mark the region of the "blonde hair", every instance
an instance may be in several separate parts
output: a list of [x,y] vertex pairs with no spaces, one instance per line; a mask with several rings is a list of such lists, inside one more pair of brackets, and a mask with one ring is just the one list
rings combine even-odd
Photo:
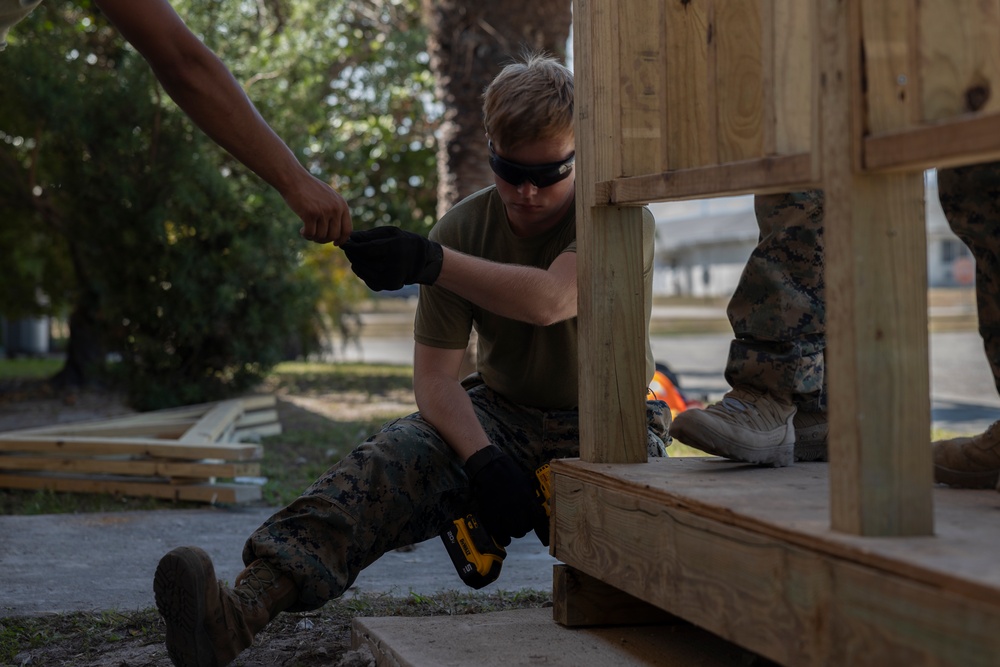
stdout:
[[524,143],[573,135],[574,84],[573,73],[556,59],[543,53],[524,53],[520,60],[506,65],[485,90],[483,108],[484,122],[487,134],[505,150],[511,150]]

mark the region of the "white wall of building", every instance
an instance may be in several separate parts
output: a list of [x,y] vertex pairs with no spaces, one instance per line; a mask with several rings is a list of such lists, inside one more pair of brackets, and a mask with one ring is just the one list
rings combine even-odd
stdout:
[[[691,201],[649,204],[657,223],[653,294],[660,296],[726,297],[734,292],[746,262],[756,244],[759,233],[754,215],[752,195]],[[926,228],[927,232],[928,286],[933,287],[952,287],[967,286],[973,283],[974,264],[968,249],[950,230],[938,200],[935,172],[929,171],[927,177]]]

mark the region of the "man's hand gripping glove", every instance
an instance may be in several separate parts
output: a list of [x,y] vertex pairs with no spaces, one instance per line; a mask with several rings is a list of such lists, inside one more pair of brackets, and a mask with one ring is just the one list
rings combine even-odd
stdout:
[[349,241],[341,246],[350,262],[353,271],[370,289],[378,291],[399,289],[405,285],[417,283],[431,285],[438,279],[443,263],[443,250],[441,245],[422,236],[391,226],[382,226],[369,230],[351,232]]
[[505,547],[509,545],[512,537],[522,537],[532,530],[536,532],[543,545],[549,546],[549,520],[528,477],[508,455],[493,444],[474,453],[465,463],[464,469],[470,481],[470,486],[479,508],[478,517],[489,533],[499,545]]

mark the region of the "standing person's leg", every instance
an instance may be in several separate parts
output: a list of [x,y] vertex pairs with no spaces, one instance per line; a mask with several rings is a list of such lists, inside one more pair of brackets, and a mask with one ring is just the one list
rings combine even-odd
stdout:
[[[939,197],[948,222],[952,229],[971,250],[976,262],[976,289],[979,330],[998,391],[1000,391],[1000,162],[938,171]],[[990,426],[984,434],[936,442],[932,445],[936,481],[966,488],[989,488],[997,486],[1000,475],[1000,421]]]
[[720,402],[703,410],[687,410],[676,417],[669,433],[678,440],[712,454],[743,461],[780,466],[790,464],[794,458],[806,461],[826,458],[826,394],[824,378],[825,314],[823,263],[823,195],[822,190],[755,197],[755,211],[761,234],[728,307],[728,314],[736,337],[731,344],[725,377],[733,388]]

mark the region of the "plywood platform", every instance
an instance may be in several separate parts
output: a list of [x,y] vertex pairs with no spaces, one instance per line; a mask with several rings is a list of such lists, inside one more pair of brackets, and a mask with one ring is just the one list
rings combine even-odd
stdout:
[[[571,461],[554,463],[555,524],[553,554],[570,566],[771,659],[789,665],[872,664],[1000,665],[1000,598],[1000,493],[936,488],[934,492],[936,535],[925,537],[858,537],[830,530],[828,464],[802,464],[780,469],[766,469],[716,459],[674,458],[644,464],[614,465]],[[575,601],[556,599],[557,608]]]

